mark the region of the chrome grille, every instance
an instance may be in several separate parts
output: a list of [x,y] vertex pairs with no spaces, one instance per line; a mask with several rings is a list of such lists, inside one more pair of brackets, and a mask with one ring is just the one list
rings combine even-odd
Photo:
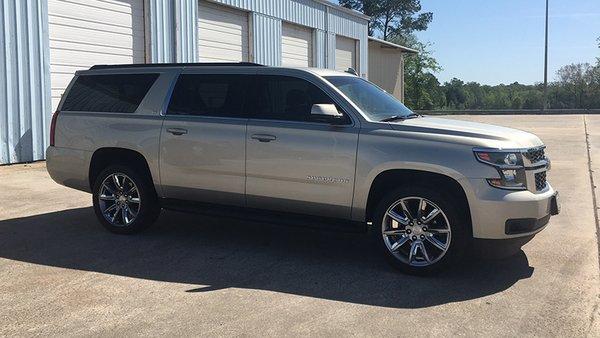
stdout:
[[536,190],[539,191],[544,189],[545,187],[546,189],[547,181],[546,176],[547,172],[546,171],[542,171],[542,172],[535,173],[535,182]]
[[544,147],[541,147],[537,148],[532,148],[527,150],[524,154],[525,157],[532,163],[536,163],[545,160],[545,152]]

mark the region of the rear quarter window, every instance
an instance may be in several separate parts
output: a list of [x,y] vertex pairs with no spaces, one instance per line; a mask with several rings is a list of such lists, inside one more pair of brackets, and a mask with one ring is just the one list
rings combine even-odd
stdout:
[[160,74],[116,74],[114,75],[82,75],[78,77],[68,93],[61,110],[64,111],[83,111],[98,112],[121,113],[133,113],[137,108]]

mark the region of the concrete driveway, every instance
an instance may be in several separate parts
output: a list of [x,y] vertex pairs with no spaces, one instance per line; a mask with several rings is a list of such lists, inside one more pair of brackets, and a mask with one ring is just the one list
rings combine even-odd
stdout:
[[138,236],[117,236],[105,232],[95,220],[88,195],[59,186],[48,177],[43,163],[0,167],[0,335],[175,335],[326,336],[341,335],[440,336],[457,335],[480,336],[600,336],[598,240],[589,167],[596,168],[596,185],[600,180],[600,116],[518,116],[454,117],[515,127],[537,133],[546,143],[554,164],[549,179],[562,194],[563,212],[517,256],[504,260],[473,263],[432,278],[417,278],[396,273],[371,249],[365,235],[288,228],[169,212],[163,213],[155,227]]

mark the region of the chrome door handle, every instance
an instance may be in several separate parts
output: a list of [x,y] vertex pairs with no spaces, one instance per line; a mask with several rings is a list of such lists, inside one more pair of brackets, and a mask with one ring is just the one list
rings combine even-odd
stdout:
[[188,131],[186,129],[180,128],[168,128],[167,131],[168,132],[174,135],[178,136],[187,134]]
[[260,142],[270,142],[276,140],[276,136],[272,135],[264,134],[253,134],[251,137],[251,138],[259,141]]

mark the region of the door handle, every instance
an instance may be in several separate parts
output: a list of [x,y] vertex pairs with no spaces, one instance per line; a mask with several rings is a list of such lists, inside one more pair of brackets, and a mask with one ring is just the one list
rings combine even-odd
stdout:
[[276,140],[276,136],[272,135],[264,134],[253,134],[251,137],[251,138],[259,141],[260,142],[270,142]]
[[168,128],[167,131],[168,132],[174,135],[178,136],[187,134],[188,131],[186,129],[180,128]]

